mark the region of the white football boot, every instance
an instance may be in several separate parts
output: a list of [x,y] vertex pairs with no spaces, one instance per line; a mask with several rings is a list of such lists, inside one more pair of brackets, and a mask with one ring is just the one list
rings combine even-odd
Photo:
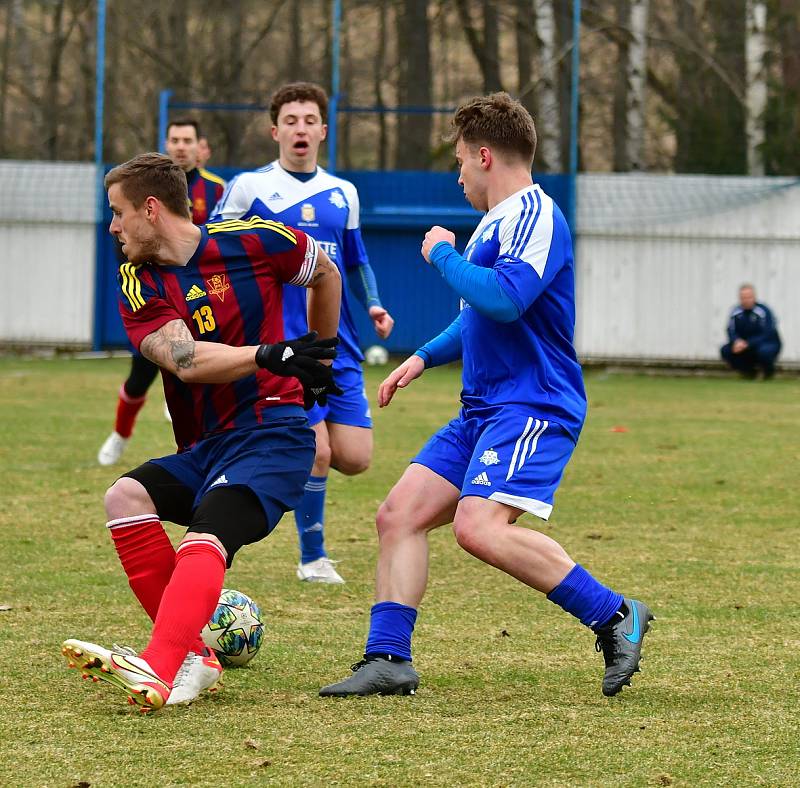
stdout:
[[297,571],[297,576],[301,581],[331,584],[345,584],[344,580],[334,567],[335,562],[327,557],[322,557],[311,562],[298,564]]
[[203,655],[193,652],[189,652],[177,673],[173,682],[172,692],[164,705],[188,705],[198,698],[203,691],[215,692],[219,689],[223,668],[212,649],[207,649],[209,655]]
[[97,457],[98,463],[102,466],[109,466],[115,464],[120,460],[129,441],[129,439],[124,438],[115,431],[113,431],[104,442],[99,451]]

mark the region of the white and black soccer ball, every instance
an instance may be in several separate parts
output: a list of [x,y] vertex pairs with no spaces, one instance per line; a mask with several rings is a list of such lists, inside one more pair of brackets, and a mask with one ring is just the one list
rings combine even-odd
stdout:
[[202,630],[201,636],[205,644],[215,651],[221,663],[228,667],[245,665],[254,657],[260,648],[264,637],[264,627],[262,615],[258,605],[247,595],[233,589],[223,589],[216,609],[210,620]]
[[364,353],[365,360],[368,365],[375,366],[381,366],[387,364],[389,359],[389,354],[385,347],[378,345],[373,345],[366,349]]

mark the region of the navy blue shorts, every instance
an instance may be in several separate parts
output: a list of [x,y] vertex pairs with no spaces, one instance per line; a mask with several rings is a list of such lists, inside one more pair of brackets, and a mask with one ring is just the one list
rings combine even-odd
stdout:
[[209,490],[222,486],[249,488],[257,497],[264,510],[269,532],[273,529],[285,512],[297,508],[304,494],[304,488],[313,464],[315,453],[315,437],[301,406],[287,405],[266,409],[261,413],[265,423],[247,428],[230,430],[200,441],[192,449],[182,453],[150,460],[166,470],[195,493],[194,508]]
[[364,385],[363,373],[360,366],[335,369],[334,374],[335,383],[344,391],[342,395],[329,395],[326,407],[316,405],[307,413],[310,425],[315,425],[324,420],[343,425],[367,428],[372,428],[371,412]]
[[489,415],[465,416],[464,412],[432,436],[412,462],[427,467],[460,489],[461,497],[476,496],[504,503],[547,520],[552,510],[555,492],[575,447],[573,438],[557,423],[537,417],[527,409],[504,407]]

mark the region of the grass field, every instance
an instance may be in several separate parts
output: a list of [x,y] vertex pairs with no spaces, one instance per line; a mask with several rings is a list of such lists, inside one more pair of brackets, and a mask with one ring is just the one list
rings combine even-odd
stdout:
[[[609,700],[600,695],[602,664],[590,633],[538,595],[460,551],[447,527],[432,535],[431,581],[415,633],[415,662],[423,681],[415,698],[318,699],[318,686],[343,677],[364,646],[376,548],[373,519],[377,505],[424,439],[454,413],[459,384],[457,369],[434,370],[374,417],[377,449],[372,470],[358,478],[331,477],[327,530],[331,551],[348,583],[343,587],[304,586],[295,579],[296,537],[289,517],[267,541],[243,550],[225,583],[253,595],[267,615],[267,643],[249,668],[227,671],[224,690],[186,707],[147,716],[129,710],[123,695],[107,685],[88,685],[64,666],[59,643],[69,637],[144,646],[150,624],[132,597],[103,525],[102,493],[119,472],[172,449],[170,430],[162,416],[160,392],[146,406],[123,466],[111,471],[95,465],[95,453],[111,426],[117,388],[128,370],[125,359],[94,361],[0,359],[0,425],[2,546],[0,616],[0,784],[12,786],[232,785],[497,786],[797,785],[800,780],[800,556],[797,503],[800,450],[800,380],[748,383],[733,379],[671,379],[593,373],[587,378],[591,414],[545,530],[560,541],[575,558],[620,591],[646,600],[659,618],[646,643],[644,670],[621,695]],[[368,385],[372,394],[383,371],[370,369]]]

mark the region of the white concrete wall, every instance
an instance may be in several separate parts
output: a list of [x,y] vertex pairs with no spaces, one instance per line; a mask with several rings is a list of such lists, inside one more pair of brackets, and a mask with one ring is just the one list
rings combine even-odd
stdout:
[[[742,282],[754,283],[759,298],[775,310],[784,344],[782,361],[800,362],[800,185],[797,179],[643,175],[580,175],[578,188],[577,286],[578,300],[576,344],[582,358],[700,361],[717,359],[729,312]],[[92,164],[0,161],[0,280],[7,306],[0,313],[0,343],[35,343],[91,346],[94,315],[95,207],[95,176]]]
[[718,359],[719,346],[724,342],[728,313],[737,300],[739,285],[747,281],[755,285],[758,298],[774,310],[784,345],[782,361],[800,362],[800,311],[796,308],[800,294],[800,183],[795,179],[686,176],[586,175],[579,177],[578,206],[577,269],[578,316],[575,341],[582,358],[602,358],[700,361]]
[[19,344],[34,343],[89,346],[92,341],[94,299],[95,239],[94,209],[95,169],[92,164],[0,161],[0,285],[3,289],[5,307],[0,312],[0,342]]

